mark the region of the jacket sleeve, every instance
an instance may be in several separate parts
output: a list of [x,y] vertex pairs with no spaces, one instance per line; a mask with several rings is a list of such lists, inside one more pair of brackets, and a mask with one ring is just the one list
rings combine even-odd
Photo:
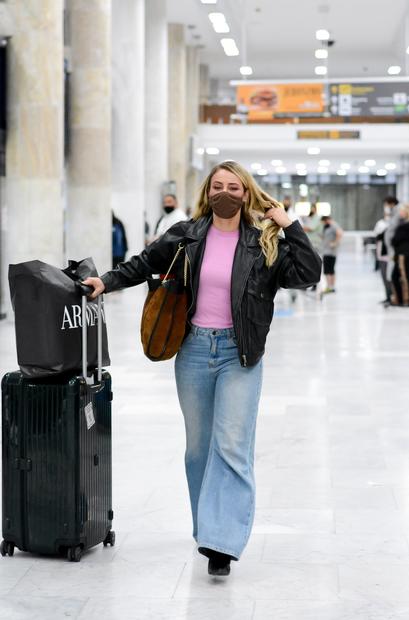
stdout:
[[278,279],[279,286],[283,288],[306,288],[319,282],[321,275],[322,262],[320,257],[313,247],[299,222],[295,221],[289,226],[284,229],[285,241],[280,242],[287,246],[285,255],[279,268]]
[[405,228],[400,225],[398,225],[391,240],[391,245],[395,248],[403,241],[405,240],[405,233],[404,229]]
[[119,264],[116,269],[107,272],[100,277],[105,286],[105,292],[107,293],[143,283],[151,274],[163,274],[167,272],[178,248],[179,243],[183,240],[183,229],[179,222],[173,226],[163,235],[142,251],[139,255],[133,256],[127,261]]

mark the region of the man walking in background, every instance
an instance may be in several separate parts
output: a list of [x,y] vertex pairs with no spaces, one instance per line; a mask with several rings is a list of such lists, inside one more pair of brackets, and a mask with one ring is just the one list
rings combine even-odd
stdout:
[[327,285],[323,293],[335,293],[335,266],[338,248],[343,234],[341,227],[329,216],[324,216],[320,219],[323,223],[323,243],[322,247],[323,259],[323,267]]
[[166,194],[163,198],[163,209],[164,213],[158,221],[155,230],[153,241],[162,235],[172,226],[178,222],[187,220],[189,218],[184,211],[178,207],[177,197],[173,194]]

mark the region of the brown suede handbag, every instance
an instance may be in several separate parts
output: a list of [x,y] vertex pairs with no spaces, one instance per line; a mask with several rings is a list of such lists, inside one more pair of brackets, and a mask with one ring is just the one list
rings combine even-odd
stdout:
[[161,361],[170,359],[177,353],[181,346],[185,334],[187,314],[187,293],[186,289],[187,283],[188,258],[185,250],[184,275],[183,281],[170,278],[169,274],[179,255],[184,249],[183,245],[179,244],[176,254],[166,274],[163,279],[147,279],[149,290],[143,309],[141,324],[141,337],[144,353],[152,361]]

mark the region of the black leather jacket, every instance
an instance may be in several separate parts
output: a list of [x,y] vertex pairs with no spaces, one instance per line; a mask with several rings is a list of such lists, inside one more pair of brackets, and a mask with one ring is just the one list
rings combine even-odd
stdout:
[[[278,257],[272,267],[267,267],[259,243],[260,230],[250,226],[242,219],[240,225],[240,235],[235,254],[232,271],[231,298],[232,315],[241,366],[251,366],[257,363],[264,353],[266,338],[270,328],[274,310],[274,298],[279,287],[288,288],[305,288],[319,282],[321,272],[321,259],[312,246],[298,221],[285,228],[285,239],[280,239]],[[180,222],[171,227],[166,233],[146,248],[142,253],[103,275],[102,279],[108,292],[143,283],[151,274],[166,273],[180,243],[184,244],[190,264],[189,308],[186,336],[190,329],[190,319],[195,313],[200,270],[204,252],[207,231],[212,221],[212,217],[203,217],[196,221],[192,220]],[[172,271],[178,278],[183,276],[184,253],[182,251]]]

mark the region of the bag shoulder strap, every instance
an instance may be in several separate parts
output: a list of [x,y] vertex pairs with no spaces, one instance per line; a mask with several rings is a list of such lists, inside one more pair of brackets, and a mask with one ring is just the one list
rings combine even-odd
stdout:
[[[163,282],[165,282],[166,281],[172,268],[178,257],[180,253],[185,247],[182,243],[179,243],[179,245],[176,253],[165,276],[164,275]],[[187,277],[187,256],[185,251],[185,260],[184,275],[185,285],[186,287]]]

